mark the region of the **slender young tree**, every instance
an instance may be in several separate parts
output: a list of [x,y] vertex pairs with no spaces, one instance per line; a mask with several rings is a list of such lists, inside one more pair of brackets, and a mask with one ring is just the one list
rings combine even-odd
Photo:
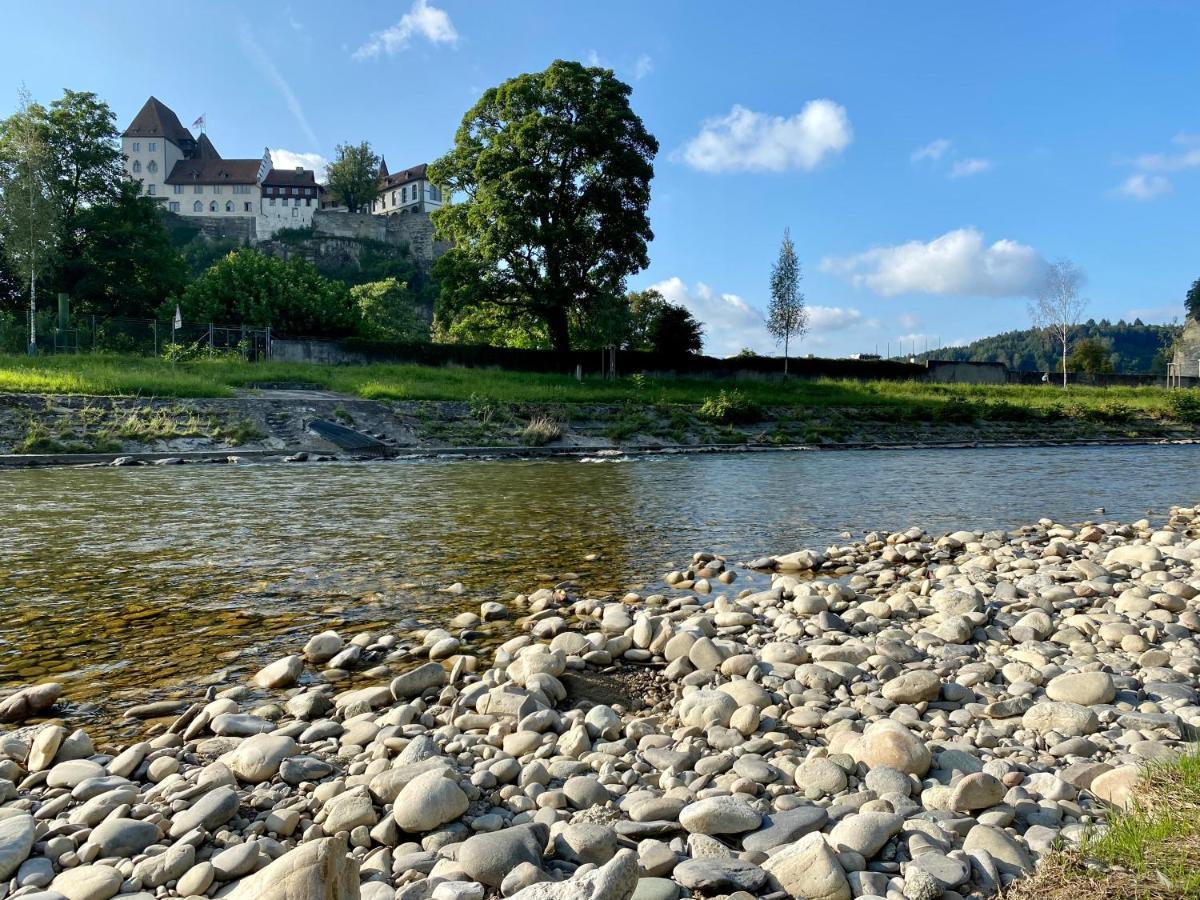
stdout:
[[29,354],[36,353],[37,280],[46,268],[58,240],[52,185],[52,154],[46,139],[44,109],[33,103],[27,90],[21,89],[19,111],[0,123],[0,233],[9,266],[29,287]]
[[1030,313],[1036,326],[1042,329],[1060,347],[1063,387],[1067,387],[1068,355],[1071,342],[1088,301],[1078,294],[1085,280],[1084,272],[1069,259],[1061,259],[1048,267],[1044,280],[1030,309]]
[[784,348],[784,375],[788,375],[789,344],[793,337],[801,339],[807,330],[808,318],[804,296],[799,289],[799,283],[802,278],[800,266],[790,234],[790,229],[786,228],[777,260],[772,268],[770,282],[771,301],[767,322],[768,331]]

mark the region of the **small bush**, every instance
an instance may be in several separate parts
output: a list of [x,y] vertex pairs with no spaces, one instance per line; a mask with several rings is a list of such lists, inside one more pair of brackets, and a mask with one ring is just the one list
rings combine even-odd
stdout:
[[562,433],[561,424],[548,416],[539,415],[532,418],[520,434],[520,441],[527,446],[542,446],[561,437]]
[[1167,409],[1171,418],[1177,421],[1195,424],[1200,422],[1200,389],[1177,389],[1170,392],[1167,402]]
[[726,390],[722,389],[716,396],[707,398],[700,406],[699,413],[704,418],[724,424],[742,423],[758,421],[762,414],[761,409],[737,389]]

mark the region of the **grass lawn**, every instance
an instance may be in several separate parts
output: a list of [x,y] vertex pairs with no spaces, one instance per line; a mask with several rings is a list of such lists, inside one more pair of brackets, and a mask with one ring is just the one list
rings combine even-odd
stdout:
[[739,391],[737,401],[752,407],[869,408],[877,418],[895,421],[922,420],[963,424],[986,419],[1017,421],[1044,418],[1081,418],[1097,422],[1117,423],[1140,416],[1200,423],[1200,392],[1142,388],[1104,388],[1002,385],[948,385],[919,382],[789,381],[630,377],[611,382],[593,377],[580,382],[568,376],[483,369],[386,364],[347,366],[203,360],[172,365],[155,358],[102,355],[24,357],[0,354],[0,392],[173,397],[229,397],[235,389],[257,382],[306,382],[359,398],[385,400],[488,400],[507,403],[660,404],[697,406],[725,391]]
[[1139,792],[1140,806],[1130,811],[1112,813],[1106,829],[1085,840],[1081,848],[1056,854],[1046,859],[1033,878],[1018,884],[1007,896],[1012,900],[1161,900],[1200,897],[1200,754],[1195,750],[1170,763],[1153,765],[1146,772]]

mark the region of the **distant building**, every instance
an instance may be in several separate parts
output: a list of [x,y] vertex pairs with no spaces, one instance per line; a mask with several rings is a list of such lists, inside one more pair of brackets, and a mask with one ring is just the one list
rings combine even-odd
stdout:
[[429,181],[426,174],[427,167],[425,163],[394,173],[389,173],[384,159],[380,165],[378,193],[370,211],[375,214],[387,215],[429,212],[443,206],[443,197],[441,189]]
[[312,214],[319,206],[323,188],[316,183],[314,172],[304,169],[276,170],[267,149],[260,159],[223,159],[206,134],[196,138],[181,124],[176,114],[159,100],[151,96],[121,136],[126,174],[141,181],[144,194],[162,202],[168,211],[181,215],[211,218],[254,218],[254,234],[263,239],[282,227],[303,227],[311,224]]

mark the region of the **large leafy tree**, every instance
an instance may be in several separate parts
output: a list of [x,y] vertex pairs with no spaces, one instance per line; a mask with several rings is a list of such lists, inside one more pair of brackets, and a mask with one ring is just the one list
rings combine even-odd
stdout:
[[345,205],[349,212],[369,211],[378,191],[380,158],[372,149],[369,142],[364,141],[359,144],[339,144],[336,149],[336,159],[327,166],[327,188],[341,204]]
[[1086,338],[1076,342],[1067,362],[1070,371],[1081,371],[1089,376],[1113,372],[1114,368],[1109,349],[1101,340]]
[[429,341],[429,324],[419,308],[419,300],[406,284],[392,277],[377,281],[350,286],[349,295],[360,321],[359,332],[365,337],[383,340],[407,342]]
[[309,262],[299,257],[284,261],[248,248],[227,255],[188,286],[180,303],[182,314],[186,321],[271,327],[281,333],[299,336],[340,336],[354,332],[357,321],[345,285],[322,277]]
[[165,298],[178,295],[188,283],[187,263],[174,245],[153,200],[143,195],[137,181],[123,180],[118,187],[116,197],[104,203],[85,207],[79,214],[80,239],[77,255],[63,261],[59,285],[75,298],[74,307],[82,312],[133,317],[152,317]]
[[630,88],[606,69],[558,60],[543,72],[521,75],[487,91],[465,116],[457,132],[453,150],[430,166],[429,177],[459,200],[432,213],[439,235],[455,245],[441,260],[436,275],[457,311],[485,303],[515,318],[531,318],[544,322],[554,349],[569,350],[572,317],[586,316],[598,302],[623,293],[626,277],[648,266],[647,243],[653,237],[647,215],[654,158],[659,146],[629,105]]
[[1200,278],[1197,278],[1192,284],[1185,298],[1185,308],[1187,317],[1195,321],[1200,322]]
[[784,375],[788,373],[789,344],[792,337],[801,338],[806,331],[808,319],[804,296],[799,289],[799,283],[802,277],[799,262],[789,229],[785,229],[777,261],[772,268],[770,279],[771,300],[766,324],[768,331],[784,347]]
[[45,112],[45,135],[52,162],[51,192],[58,210],[58,219],[65,242],[70,243],[80,227],[79,218],[89,207],[117,200],[124,177],[115,116],[109,105],[93,93],[64,90],[63,97],[53,101]]

